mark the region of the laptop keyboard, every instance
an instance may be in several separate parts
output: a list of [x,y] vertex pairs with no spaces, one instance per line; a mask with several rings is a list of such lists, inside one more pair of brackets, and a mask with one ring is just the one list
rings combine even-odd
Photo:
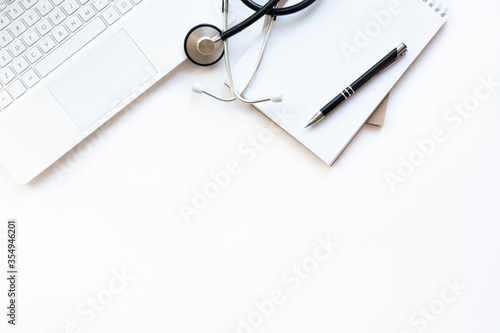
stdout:
[[143,0],[0,0],[0,110],[7,108],[15,99],[19,98],[79,50],[122,17],[128,13]]

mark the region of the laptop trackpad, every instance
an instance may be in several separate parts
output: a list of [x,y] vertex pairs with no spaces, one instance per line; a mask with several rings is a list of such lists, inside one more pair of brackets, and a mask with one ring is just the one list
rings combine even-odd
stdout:
[[128,97],[144,84],[157,74],[157,70],[146,57],[125,30],[121,30],[67,72],[60,78],[50,85],[49,90],[80,129],[84,131],[113,108]]

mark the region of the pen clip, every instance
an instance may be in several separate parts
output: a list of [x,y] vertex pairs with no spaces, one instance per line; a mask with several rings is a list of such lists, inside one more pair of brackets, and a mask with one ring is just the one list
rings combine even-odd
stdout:
[[379,73],[379,74],[385,71],[391,67],[393,65],[404,55],[408,52],[408,49],[405,47],[396,57],[396,58],[385,66]]

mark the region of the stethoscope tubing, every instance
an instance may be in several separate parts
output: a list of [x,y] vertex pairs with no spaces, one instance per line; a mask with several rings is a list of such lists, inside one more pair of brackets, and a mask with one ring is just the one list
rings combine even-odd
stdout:
[[[269,14],[273,8],[280,0],[271,0],[263,6],[259,6],[255,13],[240,23],[230,29],[222,32],[219,36],[221,40],[226,40],[235,35],[239,33],[249,27],[257,21],[264,16]],[[229,9],[223,6],[223,11],[227,11]]]
[[[230,29],[221,33],[219,37],[221,41],[222,40],[226,40],[242,31],[250,26],[265,15],[268,15],[272,17],[288,15],[293,14],[302,10],[313,4],[317,0],[304,0],[297,4],[288,7],[280,8],[273,8],[278,4],[280,0],[269,0],[266,4],[262,6],[257,4],[251,0],[241,0],[245,5],[255,11],[255,13],[242,22]],[[223,12],[228,10],[224,4],[223,6]]]
[[[304,0],[297,4],[286,8],[279,8],[278,4],[281,0],[270,0],[263,6],[257,5],[253,1],[245,0],[241,1],[255,11],[255,13],[239,24],[228,30],[228,15],[229,9],[228,0],[222,0],[223,24],[222,31],[213,25],[203,24],[195,27],[187,34],[184,45],[186,53],[189,59],[195,63],[205,66],[213,64],[218,61],[221,57],[225,57],[225,64],[228,81],[228,85],[232,93],[233,97],[229,98],[220,97],[206,90],[200,84],[195,83],[192,88],[193,92],[206,94],[219,100],[229,102],[237,99],[244,103],[252,104],[269,101],[276,102],[282,102],[283,96],[281,93],[272,95],[268,97],[250,100],[242,96],[253,80],[260,65],[269,40],[269,36],[276,16],[292,14],[305,8],[314,3],[316,0]],[[269,15],[271,19],[268,24],[266,36],[256,65],[245,87],[240,91],[236,90],[234,83],[229,56],[229,38],[237,34],[254,23],[265,15]],[[192,58],[189,51],[196,51],[196,47],[199,53],[195,53],[196,59]],[[220,45],[222,42],[222,49],[216,46],[214,49],[210,50],[210,45]],[[200,59],[199,54],[203,55]]]
[[[271,16],[281,16],[293,14],[302,10],[306,8],[315,2],[317,0],[304,0],[299,3],[291,6],[280,8],[275,8],[268,12],[267,14]],[[245,5],[255,11],[258,11],[262,6],[258,4],[251,0],[241,0]]]
[[[235,87],[229,57],[229,46],[228,39],[223,40],[224,48],[224,55],[226,71],[229,83],[229,87],[234,97],[240,101],[247,104],[255,104],[259,103],[273,100],[273,97],[267,97],[256,99],[251,100],[244,97],[242,95],[248,88],[251,83],[262,60],[262,57],[266,48],[270,33],[274,20],[271,20],[268,26],[267,31],[266,38],[261,51],[258,62],[250,79],[242,91],[238,92]],[[226,11],[225,13],[223,25],[223,31],[227,31],[228,23],[228,16]],[[224,0],[224,3],[227,4],[228,0]],[[278,3],[279,1],[269,1]],[[281,101],[282,97],[279,98]]]

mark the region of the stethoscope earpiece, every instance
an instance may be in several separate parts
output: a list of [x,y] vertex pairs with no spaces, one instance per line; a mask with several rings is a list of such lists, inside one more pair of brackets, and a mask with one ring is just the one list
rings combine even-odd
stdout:
[[198,65],[203,66],[209,66],[215,64],[222,58],[224,51],[223,43],[214,41],[221,34],[221,30],[215,26],[210,24],[200,24],[191,29],[186,36],[184,44],[185,53],[189,60]]

